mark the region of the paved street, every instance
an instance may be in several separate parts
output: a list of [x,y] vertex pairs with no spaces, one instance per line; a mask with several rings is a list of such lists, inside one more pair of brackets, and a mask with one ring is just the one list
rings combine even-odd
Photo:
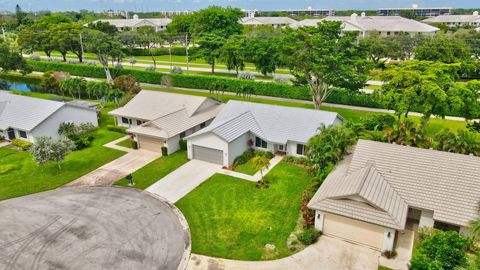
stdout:
[[44,192],[0,202],[0,269],[75,269],[79,270],[104,269],[161,269],[170,270],[183,269],[190,253],[190,237],[187,223],[177,209],[168,203],[138,190],[116,187],[70,187]]

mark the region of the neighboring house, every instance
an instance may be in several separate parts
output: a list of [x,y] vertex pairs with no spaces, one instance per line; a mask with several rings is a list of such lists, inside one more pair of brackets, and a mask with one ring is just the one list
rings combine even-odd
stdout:
[[179,144],[180,140],[193,133],[209,125],[223,106],[221,103],[210,98],[154,91],[142,90],[124,106],[108,113],[115,116],[115,122],[120,126],[128,127],[127,132],[134,135],[135,139],[138,143],[139,148],[160,152],[163,146],[167,147],[169,155],[179,149]]
[[363,38],[369,34],[374,32],[378,33],[382,36],[389,36],[396,35],[400,33],[408,33],[411,35],[423,34],[421,35],[432,35],[440,29],[424,23],[398,16],[367,16],[363,12],[360,17],[355,13],[350,16],[332,16],[321,19],[306,19],[291,25],[292,28],[296,28],[304,26],[317,26],[318,23],[324,20],[331,21],[339,21],[343,23],[343,30],[348,32],[353,31],[359,32],[359,36]]
[[469,221],[477,217],[477,209],[480,198],[480,158],[472,156],[364,140],[360,140],[355,147],[353,154],[346,157],[326,179],[307,206],[315,211],[315,228],[328,235],[344,239],[383,251],[391,251],[395,249],[394,244],[402,231],[423,227],[431,227],[457,231],[465,234]]
[[445,25],[449,27],[459,27],[466,26],[479,27],[480,25],[480,16],[478,11],[474,11],[472,15],[443,15],[426,19],[422,21],[428,23],[440,23]]
[[241,19],[240,23],[245,26],[252,26],[267,25],[275,27],[273,28],[284,27],[290,25],[297,22],[297,21],[292,19],[288,17],[246,17]]
[[269,151],[274,153],[281,152],[292,155],[304,155],[306,144],[310,138],[318,133],[318,128],[322,125],[332,125],[344,121],[337,113],[315,110],[237,101],[230,100],[225,106],[210,125],[206,128],[187,137],[188,157],[192,159],[197,159],[226,166],[231,165],[236,157],[240,155],[249,148],[259,149]]
[[97,110],[75,104],[35,98],[13,94],[6,91],[0,91],[0,135],[9,140],[18,139],[35,142],[36,138],[44,136],[51,137],[55,139],[59,139],[58,128],[63,123],[73,123],[76,125],[83,123],[90,123],[98,127],[97,114]]
[[[161,31],[166,30],[167,25],[171,23],[172,20],[168,18],[154,18],[140,19],[135,14],[133,19],[111,19],[99,20],[92,22],[95,23],[100,21],[102,22],[106,22],[117,27],[118,30],[121,31],[132,29],[134,30],[139,28],[143,26],[149,26],[154,27],[156,31]],[[86,26],[89,24],[85,25]]]

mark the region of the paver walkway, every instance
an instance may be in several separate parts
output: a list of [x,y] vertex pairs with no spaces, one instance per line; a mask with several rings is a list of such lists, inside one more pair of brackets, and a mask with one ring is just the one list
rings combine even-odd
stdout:
[[112,161],[93,171],[69,183],[65,186],[108,186],[143,167],[157,158],[161,157],[161,153],[140,149],[136,150],[116,145],[115,144],[127,138],[128,137],[124,137],[106,144],[103,146],[127,152],[124,156]]
[[259,262],[230,260],[205,256],[202,255],[192,254],[187,268],[189,270],[242,270],[246,269],[251,270],[316,270],[320,269],[329,270],[343,269],[356,270],[377,270],[380,252],[364,247],[326,236],[321,236],[317,242],[300,252],[288,257],[277,260],[269,261],[257,261]]
[[198,160],[191,160],[182,166],[158,181],[145,190],[149,192],[165,198],[172,203],[176,202],[220,170],[222,166]]
[[4,147],[10,144],[10,142],[6,141],[2,142],[0,142],[0,147]]

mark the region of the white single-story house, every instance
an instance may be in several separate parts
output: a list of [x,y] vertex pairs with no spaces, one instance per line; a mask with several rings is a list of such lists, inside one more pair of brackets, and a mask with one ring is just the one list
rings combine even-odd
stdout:
[[245,17],[240,20],[241,24],[245,26],[252,26],[267,25],[275,27],[273,28],[284,27],[290,25],[297,22],[297,21],[292,19],[288,17]]
[[45,136],[57,139],[61,136],[58,133],[59,126],[63,123],[73,123],[77,125],[84,123],[90,123],[98,127],[97,113],[96,109],[77,105],[74,103],[68,103],[42,99],[19,95],[14,94],[7,91],[0,91],[0,136],[4,137],[9,140],[18,139],[34,142],[36,138]]
[[336,113],[316,110],[263,104],[230,100],[225,106],[210,125],[206,128],[187,137],[188,159],[197,159],[226,166],[232,165],[235,158],[250,148],[265,150],[275,153],[280,152],[292,155],[305,155],[305,146],[309,139],[318,133],[318,129],[322,124],[327,126],[340,123],[344,120]]
[[[95,21],[92,23],[101,22],[105,22],[115,26],[119,31],[122,31],[130,29],[134,30],[144,26],[149,26],[153,27],[157,31],[164,31],[171,22],[172,20],[169,18],[149,18],[141,19],[136,15],[134,15],[133,19],[104,19]],[[88,27],[88,24],[84,25]]]
[[169,155],[179,149],[179,142],[187,136],[209,125],[224,105],[210,98],[188,95],[169,93],[157,91],[142,90],[124,106],[108,113],[114,116],[117,125],[130,128],[126,131],[134,135],[135,139],[138,143],[139,148],[160,152],[163,146],[167,147]]
[[466,27],[464,26],[479,27],[480,25],[480,15],[478,11],[474,11],[471,15],[442,15],[430,18],[423,20],[423,22],[430,23],[440,23],[452,28],[453,27]]
[[364,140],[360,140],[355,147],[353,154],[346,157],[329,175],[309,203],[308,207],[315,210],[315,228],[325,234],[370,247],[382,251],[391,251],[395,249],[396,240],[404,230],[414,230],[415,228],[432,227],[440,229],[455,230],[463,234],[468,234],[467,230],[468,222],[478,217],[477,209],[480,198],[480,158],[472,156]]
[[374,32],[378,33],[382,36],[393,36],[402,33],[408,33],[412,35],[420,34],[425,35],[432,35],[439,31],[439,28],[411,19],[404,18],[399,16],[366,16],[364,12],[359,16],[355,13],[350,16],[329,16],[322,19],[306,19],[291,25],[292,28],[296,28],[306,26],[317,26],[320,21],[338,21],[342,22],[343,31],[350,32],[354,31],[359,32],[359,36],[363,38]]

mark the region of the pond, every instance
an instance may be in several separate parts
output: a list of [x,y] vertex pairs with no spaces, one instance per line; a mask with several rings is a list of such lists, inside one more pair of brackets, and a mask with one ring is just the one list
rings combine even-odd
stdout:
[[39,86],[39,80],[37,79],[29,78],[25,78],[10,76],[0,76],[0,90],[16,90],[24,92],[38,92],[43,93],[47,92]]

